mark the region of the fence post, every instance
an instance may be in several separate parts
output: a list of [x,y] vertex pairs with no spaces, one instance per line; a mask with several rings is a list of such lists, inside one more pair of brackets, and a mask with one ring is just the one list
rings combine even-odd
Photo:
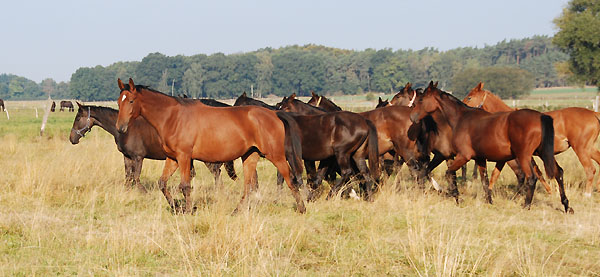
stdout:
[[598,108],[599,104],[600,96],[597,95],[595,98],[594,105],[594,111],[597,112],[598,112],[599,106]]
[[47,105],[46,108],[43,119],[40,132],[40,136],[43,136],[44,131],[48,117],[50,113],[51,105]]

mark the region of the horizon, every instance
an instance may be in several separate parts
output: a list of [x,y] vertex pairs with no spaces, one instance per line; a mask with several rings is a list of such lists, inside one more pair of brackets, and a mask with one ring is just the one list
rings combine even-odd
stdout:
[[[515,0],[499,3],[482,3],[472,0],[449,2],[433,0],[416,3],[404,1],[395,2],[376,1],[367,5],[359,1],[331,2],[308,1],[300,3],[281,3],[273,0],[254,3],[227,1],[216,3],[199,3],[191,1],[164,3],[157,1],[103,1],[79,3],[61,0],[56,2],[18,3],[7,3],[7,10],[28,11],[26,18],[19,12],[9,13],[0,19],[1,25],[13,27],[0,30],[0,34],[13,42],[0,45],[0,72],[24,77],[39,83],[44,79],[51,78],[58,82],[68,82],[75,71],[83,67],[107,66],[117,62],[140,61],[149,54],[159,52],[167,56],[225,53],[226,55],[251,52],[264,48],[276,49],[296,45],[314,45],[358,51],[367,49],[418,50],[425,48],[433,48],[443,52],[453,49],[467,47],[481,48],[494,45],[504,40],[522,39],[539,35],[552,37],[556,32],[552,20],[560,15],[567,2],[562,0],[521,2]],[[537,11],[532,17],[531,10]]]

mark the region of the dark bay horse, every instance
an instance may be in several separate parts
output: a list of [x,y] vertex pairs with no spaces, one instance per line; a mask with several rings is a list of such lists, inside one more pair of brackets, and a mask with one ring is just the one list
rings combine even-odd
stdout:
[[[125,134],[119,133],[116,128],[116,122],[119,111],[108,107],[93,106],[89,106],[78,103],[78,110],[74,120],[70,135],[70,142],[73,144],[78,144],[80,139],[84,137],[94,126],[98,126],[108,132],[114,137],[118,150],[124,155],[124,159],[126,178],[128,185],[132,183],[142,191],[146,191],[140,182],[140,175],[143,163],[143,159],[166,160],[166,155],[162,148],[158,134],[154,128],[143,118],[139,117],[129,123],[129,131]],[[220,175],[222,163],[205,163],[210,172],[214,175],[215,182],[215,186],[222,186],[222,181]],[[231,179],[236,180],[237,178],[233,165],[233,161],[225,163],[226,170]],[[195,175],[194,171],[192,166],[192,175]]]
[[[383,156],[384,165],[383,167],[388,175],[392,175],[394,164],[402,165],[405,161],[413,173],[417,173],[422,170],[423,165],[427,163],[428,159],[422,152],[416,140],[408,137],[408,130],[412,128],[413,124],[410,120],[410,108],[401,106],[385,107],[373,109],[374,110],[358,113],[373,123],[376,127],[378,135],[378,144],[379,154]],[[316,108],[318,103],[320,109],[330,112],[332,112],[342,109],[325,96],[321,96],[313,92],[312,97],[308,103]],[[416,175],[419,176],[424,175],[421,173]]]
[[5,110],[5,107],[3,99],[0,99],[0,111],[4,112],[3,111]]
[[[593,160],[600,165],[600,152],[595,147],[595,143],[600,133],[600,114],[584,108],[576,107],[571,107],[544,113],[553,118],[553,122],[555,135],[554,146],[554,154],[562,153],[572,147],[584,169],[587,176],[585,196],[591,196],[596,169],[592,161]],[[470,92],[463,101],[466,105],[480,107],[489,112],[503,112],[515,110],[504,103],[500,98],[489,91],[483,89],[484,83],[480,83],[474,88]],[[497,179],[500,172],[494,171],[490,180],[490,186],[493,186]],[[549,185],[545,182],[546,190],[551,191]],[[597,185],[600,191],[600,181]]]
[[385,107],[389,105],[389,101],[387,100],[383,101],[381,97],[378,98],[378,103],[375,108],[380,108]]
[[73,112],[74,111],[74,107],[71,101],[68,101],[64,100],[60,102],[60,110],[61,112],[64,111],[65,108],[67,108],[69,112]]
[[551,117],[533,110],[526,109],[510,112],[490,113],[481,109],[469,107],[453,96],[440,90],[431,82],[421,97],[417,99],[410,116],[413,122],[418,122],[428,115],[439,110],[447,119],[453,130],[452,143],[457,153],[453,161],[449,163],[446,175],[450,183],[450,194],[458,198],[458,190],[456,186],[456,170],[473,158],[478,165],[487,201],[492,203],[486,169],[486,160],[497,162],[496,167],[500,170],[507,161],[514,159],[518,162],[525,177],[527,188],[524,207],[529,208],[533,198],[536,181],[531,162],[534,153],[539,155],[544,163],[547,175],[557,180],[559,187],[562,203],[566,212],[573,212],[564,191],[564,186],[562,178],[563,172],[554,158],[554,130]]
[[272,110],[277,110],[277,108],[264,102],[247,96],[246,92],[243,92],[235,101],[233,106],[257,106],[266,108]]
[[297,211],[304,213],[306,209],[299,190],[303,168],[301,160],[302,152],[298,127],[293,118],[282,112],[277,112],[254,106],[234,107],[210,107],[197,101],[169,96],[143,86],[136,86],[131,78],[127,85],[118,80],[118,84],[121,91],[118,100],[119,110],[116,126],[120,133],[127,133],[130,121],[141,116],[145,118],[156,130],[161,140],[162,147],[167,157],[159,185],[171,208],[176,211],[175,203],[166,186],[167,179],[179,168],[181,176],[180,188],[184,196],[185,204],[182,211],[186,213],[192,212],[190,177],[190,160],[195,159],[208,162],[222,162],[231,161],[241,157],[244,171],[244,192],[242,198],[235,211],[239,211],[246,200],[256,177],[255,173],[258,157],[263,156],[274,164],[283,176],[295,199]]
[[51,112],[55,112],[56,105],[55,101],[52,101],[51,107],[50,111],[51,109]]
[[[316,190],[320,184],[320,180],[324,175],[326,170],[333,165],[332,160],[334,159],[339,167],[341,178],[335,182],[330,191],[327,198],[334,196],[350,179],[356,173],[352,166],[357,167],[358,171],[366,182],[366,199],[371,198],[376,189],[376,183],[379,177],[378,160],[379,153],[377,141],[377,131],[374,125],[363,117],[355,113],[342,111],[328,113],[322,110],[295,99],[295,93],[285,98],[277,105],[283,111],[289,112],[298,124],[301,130],[302,146],[302,157],[305,161],[311,191],[309,199],[313,199],[316,195]],[[315,172],[314,161],[325,161],[329,167],[319,167],[319,173]],[[365,160],[369,158],[369,165],[368,169]]]

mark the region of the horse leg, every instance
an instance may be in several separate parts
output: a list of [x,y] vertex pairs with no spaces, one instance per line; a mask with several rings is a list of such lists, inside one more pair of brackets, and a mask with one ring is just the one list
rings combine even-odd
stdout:
[[528,209],[530,208],[535,190],[537,179],[533,173],[533,167],[531,161],[532,157],[529,155],[522,155],[519,157],[517,157],[517,161],[525,177],[525,183],[527,191],[526,191],[524,207]]
[[291,191],[294,198],[296,202],[296,208],[299,213],[305,213],[306,209],[301,195],[299,191],[300,183],[301,185],[301,180],[297,180],[296,178],[292,178],[289,164],[283,155],[278,157],[274,157],[271,155],[265,155],[266,158],[272,162],[281,174]]
[[[527,181],[523,171],[521,168],[521,166],[516,159],[506,162],[513,171],[517,179],[517,193],[521,195],[526,188],[527,190],[526,186],[529,184],[526,184]],[[499,176],[500,172],[497,173],[498,176],[494,179],[492,177],[492,181],[490,185],[493,186]]]
[[172,210],[175,212],[175,204],[171,195],[167,188],[167,182],[168,180],[177,169],[178,165],[176,161],[172,159],[168,158],[167,158],[164,165],[162,174],[158,182],[159,187],[163,193]]
[[244,177],[244,190],[241,201],[233,212],[234,214],[238,213],[243,206],[247,200],[248,196],[255,181],[256,173],[255,175],[256,167],[259,158],[259,154],[256,152],[250,152],[242,155],[242,161]]
[[477,179],[477,171],[478,165],[476,164],[474,164],[473,171],[472,175],[473,179]]
[[577,156],[585,171],[587,179],[585,189],[585,196],[590,197],[592,192],[592,188],[594,178],[596,171],[595,167],[592,162],[589,152],[584,149],[579,148],[581,147],[573,147],[573,151],[574,150]]
[[489,178],[488,180],[486,161],[485,159],[479,159],[475,160],[475,165],[476,163],[481,178],[481,182],[483,186],[484,191],[486,195],[486,200],[489,204],[493,204],[490,187],[489,186]]
[[280,188],[284,187],[283,186],[284,179],[282,174],[278,171],[277,172],[277,186]]
[[365,160],[361,155],[357,155],[358,153],[353,156],[353,159],[357,167],[360,174],[366,183],[366,195],[365,200],[370,201],[372,201],[372,197],[375,192],[376,192],[378,188],[377,184],[370,174]]
[[[322,182],[325,177],[326,174],[332,170],[332,167],[337,167],[337,163],[334,162],[336,161],[330,160],[322,160],[324,161],[320,161],[319,166],[316,173],[315,188],[311,190],[310,191],[307,198],[307,201],[311,202],[315,200],[321,195],[322,191]],[[335,171],[334,174],[336,174]]]
[[140,180],[140,176],[142,168],[143,162],[143,157],[136,157],[133,161],[133,179],[135,184],[141,192],[146,193],[147,193],[147,191],[141,183]]
[[499,176],[505,164],[505,162],[497,162],[495,167],[492,173],[492,175],[489,181],[488,188],[490,191],[493,190],[493,187]]
[[459,193],[456,182],[456,171],[470,160],[459,154],[454,159],[447,162],[448,166],[446,173],[446,177],[449,182],[448,195],[454,197],[455,197],[457,203],[461,202],[459,198]]
[[[600,165],[600,151],[592,147],[591,148],[591,155],[590,155],[593,160],[599,165]],[[597,182],[596,184],[597,190],[599,190],[600,192],[600,179],[595,182]]]
[[177,163],[179,167],[180,171],[181,179],[179,187],[182,192],[185,201],[185,205],[183,209],[183,213],[192,213],[191,186],[191,167],[192,161],[190,155],[186,153],[184,154],[179,154],[177,157]]
[[133,173],[134,169],[133,160],[129,158],[124,155],[124,164],[126,177],[125,182],[125,186],[128,187],[132,185],[133,183]]
[[565,209],[565,212],[568,213],[573,214],[574,210],[573,209],[569,207],[569,202],[566,196],[564,188],[564,183],[563,176],[564,172],[562,168],[555,160],[555,164],[557,169],[556,173],[555,178],[559,186],[559,191],[561,199],[561,203],[562,203]]
[[234,161],[230,161],[225,163],[224,163],[226,171],[228,175],[233,181],[237,180],[237,176],[234,167]]
[[350,159],[349,155],[343,155],[345,154],[337,151],[336,156],[338,164],[341,170],[341,178],[336,181],[334,185],[330,190],[326,199],[330,199],[331,197],[335,196],[342,187],[344,185],[348,182],[352,174],[352,171],[350,163]]
[[205,165],[209,170],[214,177],[214,181],[215,187],[220,188],[222,188],[223,184],[220,174],[221,172],[220,166],[221,168],[222,163],[214,163],[204,162]]
[[[531,162],[534,170],[534,174],[535,174],[537,179],[544,185],[546,191],[551,195],[552,195],[552,189],[550,185],[548,183],[543,176],[543,174],[537,165],[534,159],[532,159]],[[594,175],[592,173],[592,180]],[[592,167],[593,169],[593,164]]]

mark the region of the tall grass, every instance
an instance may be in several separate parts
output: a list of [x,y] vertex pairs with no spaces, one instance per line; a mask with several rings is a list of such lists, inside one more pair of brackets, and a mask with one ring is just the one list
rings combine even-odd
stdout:
[[[124,185],[123,159],[110,135],[96,128],[77,145],[68,143],[68,134],[74,113],[52,113],[46,137],[39,137],[39,120],[24,108],[11,115],[11,120],[0,119],[0,275],[345,275],[579,275],[600,275],[600,201],[596,192],[591,199],[583,197],[581,185],[584,181],[583,171],[572,151],[558,156],[558,161],[565,170],[568,196],[575,211],[574,215],[564,214],[557,194],[549,195],[542,189],[537,190],[531,210],[522,209],[523,198],[515,194],[515,178],[509,169],[503,172],[494,192],[494,205],[485,204],[479,180],[469,181],[459,187],[463,200],[461,204],[431,191],[418,189],[404,167],[398,175],[386,179],[374,202],[335,199],[331,201],[321,199],[307,205],[308,214],[297,214],[293,208],[294,201],[288,189],[276,187],[274,166],[263,160],[259,164],[259,190],[250,201],[251,209],[234,216],[230,215],[241,197],[242,181],[232,181],[223,175],[224,187],[214,187],[212,176],[200,162],[194,163],[199,174],[193,181],[193,198],[198,209],[195,215],[172,215],[156,184],[163,162],[145,160],[141,183],[151,190],[146,195]],[[175,196],[182,198],[176,188],[179,176],[175,174],[169,184]],[[445,166],[441,166],[433,175],[442,185]],[[236,161],[236,171],[241,175],[241,163]]]

